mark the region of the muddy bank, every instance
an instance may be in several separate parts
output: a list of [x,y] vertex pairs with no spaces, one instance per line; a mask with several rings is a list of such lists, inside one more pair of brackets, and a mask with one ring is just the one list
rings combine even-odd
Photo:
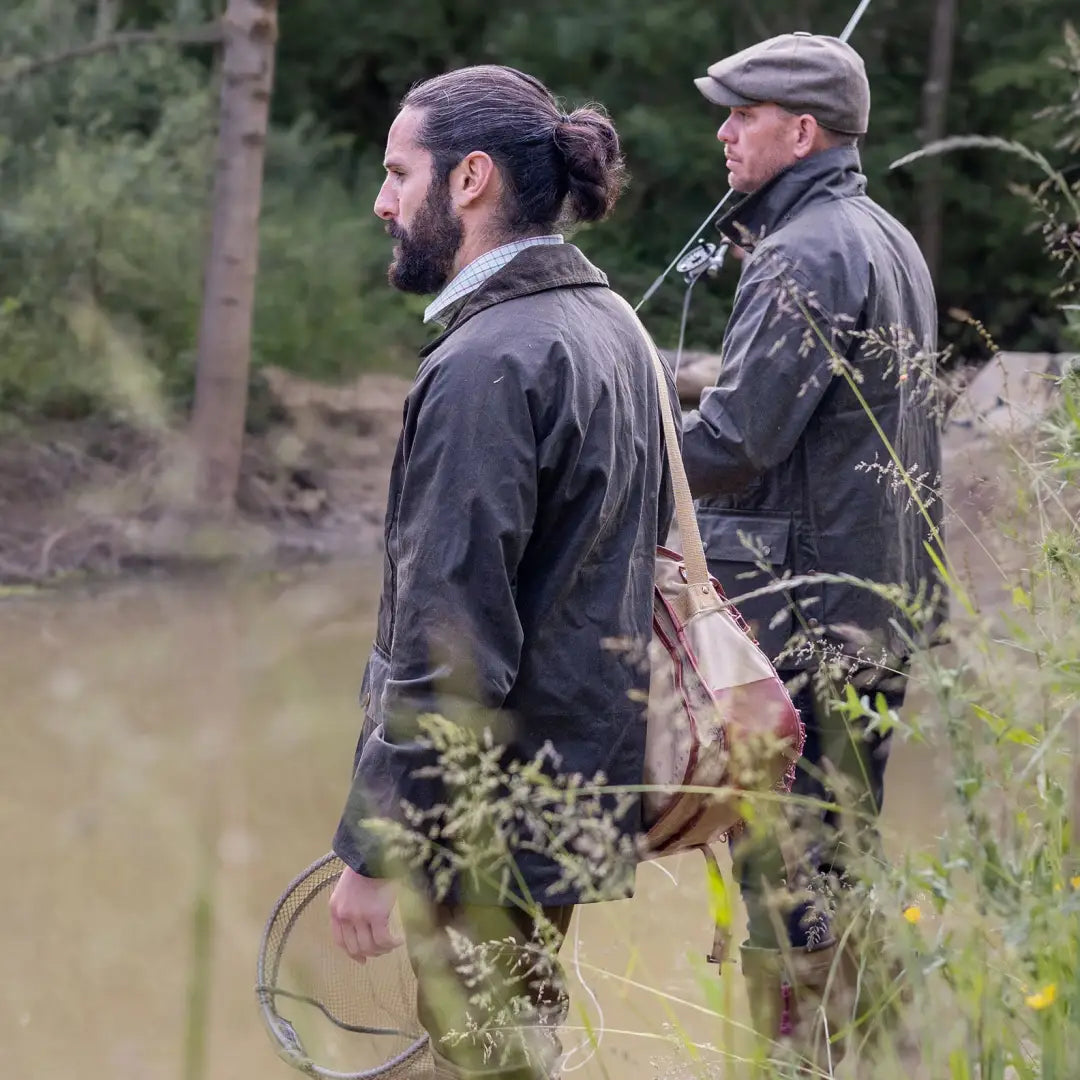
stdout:
[[277,562],[363,555],[380,549],[385,492],[408,380],[388,375],[366,375],[346,387],[323,387],[272,368],[262,371],[253,388],[252,429],[246,438],[236,513],[229,522],[204,521],[185,504],[187,453],[182,431],[145,431],[116,420],[51,421],[9,427],[0,437],[0,583],[43,583],[76,575],[107,576],[136,571],[242,560]]
[[[372,554],[380,550],[385,491],[409,381],[392,375],[366,375],[345,386],[322,386],[275,368],[261,370],[252,387],[251,429],[246,439],[236,516],[228,523],[203,521],[184,506],[185,448],[181,432],[140,430],[119,422],[93,419],[10,427],[0,438],[0,583],[39,583],[76,575],[100,576],[230,561],[280,563]],[[991,447],[1034,427],[1053,400],[1054,379],[1064,358],[1016,353],[1002,355],[958,384],[944,443],[945,483],[950,510],[965,520],[965,527],[949,531],[963,562],[974,566],[986,557],[985,544],[971,542],[996,506],[998,485]],[[680,397],[691,408],[719,371],[719,357],[686,353],[679,375]]]

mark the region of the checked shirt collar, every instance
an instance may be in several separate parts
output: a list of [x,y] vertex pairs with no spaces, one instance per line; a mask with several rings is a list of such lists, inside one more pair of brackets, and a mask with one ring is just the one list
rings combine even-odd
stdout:
[[443,327],[447,325],[457,305],[471,294],[522,251],[537,246],[564,243],[562,235],[548,235],[513,241],[495,248],[478,257],[461,270],[444,288],[426,309],[423,320],[425,324],[433,322]]

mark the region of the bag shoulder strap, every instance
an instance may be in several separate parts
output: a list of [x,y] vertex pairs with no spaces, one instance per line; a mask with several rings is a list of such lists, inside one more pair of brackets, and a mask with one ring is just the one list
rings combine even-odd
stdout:
[[702,542],[676,431],[676,423],[681,423],[681,417],[677,419],[670,401],[664,365],[653,341],[637,315],[624,299],[613,292],[625,307],[644,342],[650,354],[657,387],[665,441],[674,494],[675,509],[688,583],[692,586],[708,586],[709,576]]

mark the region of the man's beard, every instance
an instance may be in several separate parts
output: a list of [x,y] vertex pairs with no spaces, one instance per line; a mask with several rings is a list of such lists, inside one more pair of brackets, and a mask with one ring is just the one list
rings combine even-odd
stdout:
[[462,243],[463,229],[461,222],[453,213],[447,183],[434,177],[409,231],[392,222],[387,225],[387,232],[400,243],[396,255],[387,272],[390,284],[401,291],[419,294],[430,294],[439,292],[450,278],[455,257]]

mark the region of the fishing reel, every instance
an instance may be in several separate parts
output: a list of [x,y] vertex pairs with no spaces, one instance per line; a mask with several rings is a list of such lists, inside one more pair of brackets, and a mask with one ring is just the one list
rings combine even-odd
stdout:
[[687,285],[694,285],[703,275],[716,276],[722,267],[730,245],[726,240],[718,245],[699,238],[696,245],[690,249],[684,257],[677,262],[675,268],[678,273],[682,275]]

